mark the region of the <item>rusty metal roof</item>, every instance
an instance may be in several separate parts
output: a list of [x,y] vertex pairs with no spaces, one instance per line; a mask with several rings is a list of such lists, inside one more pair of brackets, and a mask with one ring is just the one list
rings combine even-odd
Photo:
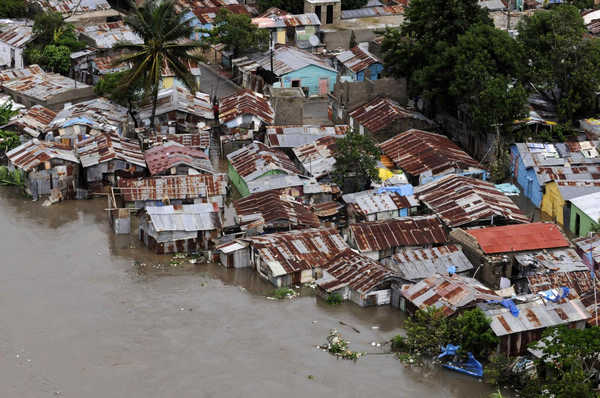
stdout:
[[14,125],[19,127],[23,131],[35,138],[36,138],[42,133],[46,131],[48,126],[52,120],[56,117],[56,113],[53,111],[40,105],[34,105],[24,113],[19,115],[14,121],[11,121],[10,125]]
[[276,28],[281,28],[305,26],[321,25],[319,18],[315,13],[306,13],[304,14],[297,14],[293,15],[289,14],[281,15],[274,15],[263,17],[252,18],[252,23],[258,26],[258,28],[265,28],[269,29]]
[[242,229],[242,230],[274,227],[278,224],[282,223],[288,225],[298,227],[319,227],[320,223],[318,217],[313,213],[309,207],[297,201],[293,197],[273,191],[266,191],[268,192],[257,193],[238,200],[234,202],[234,207],[236,211],[236,218]]
[[219,123],[225,124],[245,115],[251,115],[256,117],[266,124],[272,124],[274,117],[274,111],[271,105],[261,94],[248,90],[244,90],[227,97],[221,98],[219,102]]
[[31,76],[45,73],[41,67],[37,64],[33,64],[21,69],[9,69],[0,71],[0,83],[4,84],[6,82],[13,80]]
[[288,126],[269,126],[266,130],[266,137],[265,142],[271,147],[275,147],[294,148],[305,145],[309,145],[318,139],[327,136],[332,136],[343,137],[349,129],[349,125],[323,126],[301,125],[292,125]]
[[201,131],[196,133],[170,134],[157,134],[150,132],[146,133],[146,138],[151,145],[162,143],[169,141],[176,142],[184,146],[194,149],[206,149],[210,147],[210,131]]
[[216,17],[220,9],[225,9],[234,14],[245,15],[251,16],[255,11],[253,8],[245,4],[228,4],[216,6],[209,7],[205,7],[203,1],[196,6],[190,9],[196,17],[202,24],[213,24]]
[[595,234],[590,237],[581,237],[573,240],[573,242],[577,248],[581,256],[589,255],[590,251],[592,254],[592,258],[596,264],[600,265],[600,234]]
[[402,278],[409,281],[417,281],[431,276],[437,273],[442,274],[447,272],[449,266],[454,266],[458,274],[473,269],[473,266],[463,252],[461,247],[453,244],[449,245],[429,248],[406,249],[402,249],[391,257],[382,260],[383,264],[396,272]]
[[336,201],[328,201],[326,202],[318,203],[311,206],[311,208],[315,214],[319,217],[325,217],[332,216],[338,213],[344,206],[340,203]]
[[381,221],[364,222],[350,225],[350,230],[359,251],[364,252],[378,251],[396,247],[409,246],[418,246],[447,243],[448,237],[442,224],[436,217],[432,216],[426,217],[406,217]]
[[322,289],[329,293],[333,292],[342,288],[347,287],[361,294],[366,294],[386,282],[391,281],[398,281],[400,278],[389,269],[383,266],[377,262],[367,257],[363,256],[348,248],[334,256],[322,266],[324,273],[323,278],[316,281],[317,285]]
[[319,138],[310,144],[300,146],[293,149],[294,154],[301,163],[306,171],[315,178],[323,177],[329,174],[334,170],[336,161],[334,157],[338,136],[327,136]]
[[131,63],[122,63],[118,65],[114,66],[114,61],[120,57],[118,54],[113,56],[94,56],[92,59],[92,63],[94,64],[95,68],[101,75],[123,71],[127,70],[131,68]]
[[335,228],[318,229],[312,228],[245,238],[242,241],[248,241],[258,252],[264,262],[274,270],[279,270],[278,276],[298,271],[321,267],[331,258],[348,247]]
[[386,191],[380,193],[376,190],[367,190],[343,195],[342,198],[346,204],[356,212],[365,216],[385,212],[396,211],[402,209],[407,209],[419,206],[419,201],[412,195],[403,196],[396,192]]
[[59,159],[74,163],[79,164],[79,161],[75,154],[72,150],[53,142],[38,141],[36,138],[22,144],[6,153],[7,158],[14,166],[27,172],[34,170],[45,162],[54,159]]
[[484,253],[489,254],[515,252],[556,248],[568,247],[569,243],[556,224],[537,222],[528,224],[500,226],[494,226],[483,228],[466,230],[466,232],[475,238]]
[[82,165],[85,168],[93,166],[116,159],[118,159],[146,169],[146,163],[144,159],[144,155],[138,141],[121,137],[114,132],[96,135],[76,143],[75,148]]
[[[67,77],[56,73],[45,72],[35,64],[27,68],[18,71],[11,70],[0,73],[0,80],[4,89],[25,95],[38,100],[46,100],[54,96],[66,93],[71,90],[89,88],[90,86]],[[4,80],[2,79],[13,79],[11,80]]]
[[178,166],[187,166],[200,172],[214,173],[213,167],[207,155],[202,151],[189,148],[175,142],[170,141],[162,145],[156,146],[145,151],[144,154],[147,165],[151,175],[156,175]]
[[541,274],[531,275],[527,277],[531,293],[538,293],[542,291],[564,287],[569,287],[569,289],[573,290],[580,296],[581,296],[588,292],[593,291],[595,279],[597,290],[600,290],[600,278],[592,279],[590,271],[573,271],[571,272],[556,272]]
[[294,164],[285,153],[268,147],[264,144],[257,141],[254,142],[227,155],[229,162],[239,175],[246,181],[252,181],[262,176],[267,172],[277,170],[290,175],[297,175],[302,173]]
[[31,22],[29,21],[25,23],[11,20],[9,23],[0,22],[0,42],[15,48],[22,48],[33,39]]
[[[210,97],[207,93],[197,92],[193,95],[186,88],[175,86],[171,88],[160,90],[158,94],[156,117],[173,111],[177,111],[193,115],[210,120],[214,119],[214,114]],[[152,112],[152,105],[148,104],[139,110],[139,116],[141,120],[150,119]]]
[[102,11],[111,9],[110,4],[105,0],[28,0],[28,2],[37,4],[43,9],[47,11],[55,11],[63,14],[75,12],[76,13],[86,13],[92,11]]
[[452,315],[456,311],[464,307],[474,306],[478,302],[482,302],[490,300],[501,300],[502,298],[475,279],[454,274],[451,276],[440,274],[436,274],[412,285],[403,285],[401,293],[407,300],[420,309],[424,309],[430,306],[440,309],[448,316]]
[[447,226],[452,228],[479,222],[489,222],[494,218],[501,218],[507,222],[520,223],[525,223],[529,220],[520,210],[518,206],[491,183],[468,177],[451,174],[415,188],[415,196],[442,219]]
[[416,119],[430,122],[432,126],[434,124],[419,112],[408,110],[395,101],[388,98],[377,97],[350,111],[349,116],[367,129],[371,133],[375,133],[389,126],[395,121],[399,119]]
[[129,116],[126,108],[103,97],[99,97],[91,100],[73,104],[59,111],[48,127],[49,130],[53,130],[78,125],[84,125],[97,130],[109,132],[121,132],[122,125],[127,123]]
[[127,25],[121,21],[116,21],[114,22],[110,22],[86,26],[77,28],[78,32],[94,42],[94,47],[101,49],[112,49],[115,44],[119,42],[128,42],[134,44],[143,44],[144,40]]
[[374,18],[382,16],[402,15],[404,12],[404,5],[387,5],[385,6],[370,7],[358,8],[360,9],[342,10],[341,13],[341,18],[344,19],[367,18]]
[[411,175],[417,176],[430,170],[433,176],[449,170],[463,170],[474,169],[483,170],[483,167],[469,155],[445,136],[433,133],[415,129],[411,129],[396,136],[380,144],[381,151],[393,161],[395,165]]
[[118,182],[119,191],[125,201],[129,202],[136,201],[147,201],[169,199],[185,199],[206,198],[216,196],[225,196],[227,187],[227,178],[226,174],[199,174],[195,175],[186,175],[164,176],[144,178],[132,178],[128,179],[124,178],[120,178]]
[[337,60],[341,62],[346,68],[356,73],[364,70],[374,64],[383,63],[377,57],[369,52],[369,43],[365,42],[366,43],[360,43],[356,46],[336,56]]
[[569,247],[564,248],[559,248],[539,250],[516,253],[514,257],[516,262],[523,266],[527,267],[527,272],[532,274],[535,273],[560,272],[581,271],[588,270],[588,268],[583,262],[575,250]]

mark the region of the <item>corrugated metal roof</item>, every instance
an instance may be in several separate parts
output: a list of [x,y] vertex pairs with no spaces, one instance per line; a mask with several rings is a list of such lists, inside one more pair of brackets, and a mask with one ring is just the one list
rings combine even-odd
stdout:
[[143,44],[144,42],[142,38],[131,30],[129,26],[120,21],[92,25],[88,25],[77,29],[80,33],[85,36],[94,43],[94,47],[102,49],[112,49],[115,44],[119,42],[128,42],[134,44]]
[[349,129],[349,125],[323,126],[301,125],[291,125],[289,126],[269,126],[266,130],[266,137],[265,141],[270,147],[285,148],[295,148],[301,146],[310,144],[322,137],[333,136],[343,137]]
[[267,172],[277,170],[292,175],[301,173],[285,153],[268,147],[262,143],[255,141],[254,142],[242,148],[227,155],[229,162],[236,171],[246,182],[254,180],[262,176]]
[[73,104],[60,110],[48,126],[49,131],[75,125],[85,125],[93,129],[109,132],[121,132],[122,125],[128,121],[129,116],[126,108],[111,101],[103,97],[99,97],[91,100]]
[[312,143],[294,148],[293,151],[298,160],[301,162],[305,170],[311,175],[316,178],[320,178],[329,174],[334,170],[336,161],[334,156],[337,140],[340,136],[327,136],[318,139]]
[[179,11],[186,9],[216,7],[239,4],[238,0],[176,0],[175,3]]
[[[27,68],[17,71],[13,70],[5,71],[0,74],[0,80],[4,89],[23,94],[35,99],[44,101],[54,96],[68,92],[75,89],[89,88],[90,86],[61,75],[56,73],[48,73],[43,71],[38,65],[33,65]],[[5,78],[13,79],[5,82]]]
[[340,203],[336,201],[326,201],[328,202],[323,202],[311,205],[311,208],[315,214],[319,217],[326,217],[334,215],[338,213],[344,206]]
[[514,256],[516,261],[521,265],[529,267],[537,273],[544,272],[560,272],[583,271],[588,269],[574,249],[570,248],[560,248],[558,249],[545,249],[542,251],[519,253]]
[[395,101],[388,98],[377,97],[350,111],[349,116],[357,121],[361,125],[368,129],[370,133],[375,133],[387,127],[399,119],[415,119],[429,122],[433,127],[434,123],[418,112],[407,109],[403,107]]
[[327,262],[322,267],[325,273],[330,274],[315,282],[318,286],[327,292],[333,292],[344,287],[347,287],[361,294],[366,294],[386,282],[400,279],[393,272],[370,258],[363,256],[348,248],[336,255]]
[[447,273],[449,267],[454,265],[456,273],[461,273],[472,269],[474,267],[464,254],[461,247],[453,244],[444,246],[430,248],[408,249],[402,249],[391,257],[383,260],[384,265],[391,269],[404,279],[410,281],[417,281],[431,276],[437,273],[442,274]]
[[555,181],[558,189],[561,195],[564,200],[569,200],[592,193],[600,191],[600,181],[574,180],[576,181]]
[[370,66],[377,63],[382,64],[381,60],[369,52],[369,43],[359,43],[358,45],[336,56],[336,57],[345,67],[354,72],[359,72],[365,70]]
[[592,279],[590,271],[573,271],[571,272],[556,272],[532,275],[527,277],[531,293],[538,293],[542,291],[564,287],[569,287],[569,289],[573,290],[580,296],[584,295],[585,293],[593,291],[594,285],[594,281],[596,281],[597,290],[600,290],[600,278]]
[[[281,76],[301,69],[311,65],[333,72],[337,72],[336,71],[327,60],[304,50],[294,47],[282,46],[275,47],[273,54],[273,73],[277,76]],[[266,70],[271,71],[271,54],[269,53],[262,58],[255,60],[256,64]]]
[[93,166],[116,159],[118,159],[143,168],[147,167],[144,159],[144,155],[138,141],[123,138],[112,131],[111,133],[97,135],[76,143],[75,148],[82,165],[85,168]]
[[157,232],[172,231],[208,231],[217,229],[221,227],[221,222],[219,216],[219,210],[216,203],[208,203],[204,204],[197,204],[153,207],[146,207],[145,210],[149,217],[154,228]]
[[411,129],[396,136],[380,144],[381,151],[393,161],[395,165],[411,175],[417,176],[429,171],[434,175],[440,174],[449,170],[468,170],[472,169],[483,170],[483,167],[475,160],[458,146],[446,137],[442,135],[415,129]]
[[215,173],[213,167],[208,157],[204,152],[186,147],[178,143],[170,141],[162,145],[156,146],[145,151],[144,154],[147,165],[151,175],[159,174],[177,166],[184,165],[201,172]]
[[497,226],[467,230],[465,231],[476,239],[483,252],[487,254],[504,253],[557,248],[568,247],[569,243],[560,230],[555,224],[549,223],[536,222],[534,223],[517,225]]
[[448,227],[458,227],[474,223],[489,222],[494,218],[501,218],[508,222],[525,223],[529,221],[514,202],[500,191],[491,183],[468,177],[451,174],[415,188],[415,196],[421,201],[444,221]]
[[220,9],[225,9],[234,14],[242,15],[246,15],[250,16],[256,10],[249,6],[245,4],[227,4],[211,7],[205,7],[204,2],[196,3],[191,9],[192,13],[194,14],[200,23],[205,24],[213,24],[216,17]]
[[[157,103],[156,117],[173,111],[177,111],[193,115],[210,120],[214,120],[214,114],[210,97],[207,93],[197,92],[193,95],[186,88],[176,86],[168,89],[164,89],[159,91]],[[139,116],[141,120],[150,119],[152,112],[152,105],[150,104],[139,110]]]
[[369,190],[343,195],[342,197],[345,203],[351,207],[357,212],[366,216],[372,214],[387,212],[416,207],[420,204],[413,195],[403,196],[396,192],[386,191],[378,194],[377,190]]
[[385,250],[391,248],[407,246],[420,246],[447,243],[448,237],[442,224],[436,217],[430,216],[426,217],[406,217],[381,221],[366,222],[350,225],[350,230],[359,251],[366,252]]
[[227,97],[221,98],[219,102],[219,122],[223,124],[245,115],[251,115],[256,117],[266,124],[272,124],[274,117],[274,111],[271,105],[261,94],[253,92],[249,90],[244,90]]
[[600,155],[598,151],[598,146],[600,145],[600,141],[583,141],[581,142],[552,143],[518,143],[514,144],[518,154],[525,167],[551,167],[573,165],[585,165],[600,164]]
[[146,133],[145,140],[151,144],[149,145],[154,145],[167,142],[168,141],[176,142],[182,145],[194,149],[203,150],[210,147],[210,131],[201,131],[196,133],[166,134],[158,134],[151,132]]
[[10,23],[0,23],[0,42],[4,43],[15,48],[22,48],[33,39],[32,30],[32,23],[28,21],[24,23],[19,21],[10,21]]
[[40,105],[34,105],[24,113],[19,115],[15,120],[9,124],[17,126],[23,131],[36,138],[42,133],[46,131],[48,126],[52,120],[56,117],[56,113],[53,111]]
[[452,314],[463,307],[472,306],[479,302],[491,300],[501,300],[502,298],[475,279],[458,275],[451,276],[439,274],[435,274],[413,285],[403,285],[401,293],[405,298],[419,309],[423,309],[430,306],[440,309],[448,316]]
[[490,327],[497,336],[503,336],[528,331],[536,330],[554,326],[562,325],[589,319],[591,316],[578,298],[568,299],[564,299],[558,303],[547,301],[538,296],[529,296],[526,303],[520,303],[516,302],[519,312],[518,316],[512,315],[509,309],[498,304],[494,305],[486,304],[480,306],[487,317],[491,319]]
[[242,239],[251,243],[265,263],[274,265],[288,274],[293,272],[315,268],[319,268],[335,255],[348,247],[335,228],[321,229],[313,228],[246,238]]
[[119,191],[125,201],[145,201],[169,199],[187,199],[204,198],[216,196],[225,196],[227,192],[227,178],[226,174],[200,174],[196,175],[183,175],[152,177],[148,178],[130,179],[120,178],[118,182]]
[[585,181],[600,180],[600,165],[584,165],[582,166],[568,166],[546,167],[534,167],[536,174],[536,178],[541,186],[550,181]]
[[45,162],[54,159],[60,159],[74,163],[79,164],[78,159],[73,151],[55,143],[41,141],[33,139],[22,144],[6,153],[7,158],[14,166],[27,172],[34,170]]
[[581,255],[592,253],[592,257],[596,264],[600,265],[600,234],[595,234],[590,237],[581,237],[573,240],[573,242],[579,251]]
[[236,217],[243,230],[263,227],[267,228],[277,226],[274,224],[283,223],[298,227],[319,227],[320,223],[318,217],[313,213],[309,207],[297,201],[292,197],[273,191],[269,191],[250,195],[234,202],[234,207],[236,211]]
[[4,83],[8,81],[45,73],[41,67],[37,64],[33,64],[21,69],[9,69],[0,71],[0,83],[4,84]]
[[575,206],[587,215],[591,219],[597,224],[600,224],[600,192],[596,192],[575,198],[570,200],[571,204]]
[[341,19],[367,18],[378,17],[383,16],[402,15],[404,12],[404,6],[400,5],[392,5],[388,6],[374,7],[369,7],[350,10],[341,10]]
[[43,9],[47,11],[55,11],[63,14],[75,12],[76,14],[85,13],[92,11],[110,10],[111,8],[110,4],[105,0],[28,0],[29,2],[37,4]]
[[127,70],[131,68],[131,64],[127,63],[122,63],[118,65],[114,66],[114,61],[120,56],[115,55],[113,56],[94,56],[91,61],[95,69],[100,75],[104,75],[110,73],[114,73]]
[[258,26],[258,28],[265,28],[269,29],[274,28],[281,28],[305,26],[322,25],[317,15],[313,13],[306,13],[304,14],[298,14],[292,15],[288,14],[284,15],[275,15],[263,17],[252,18],[252,23]]

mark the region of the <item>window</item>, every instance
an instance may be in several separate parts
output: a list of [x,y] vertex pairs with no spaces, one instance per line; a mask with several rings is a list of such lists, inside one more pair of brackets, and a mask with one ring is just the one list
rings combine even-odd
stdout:
[[319,19],[321,21],[322,21],[321,10],[321,6],[316,6],[315,9],[315,13]]
[[333,5],[327,5],[326,12],[327,12],[326,17],[326,24],[332,24],[333,22]]
[[300,85],[301,81],[299,80],[292,80],[291,85],[293,87],[300,87]]

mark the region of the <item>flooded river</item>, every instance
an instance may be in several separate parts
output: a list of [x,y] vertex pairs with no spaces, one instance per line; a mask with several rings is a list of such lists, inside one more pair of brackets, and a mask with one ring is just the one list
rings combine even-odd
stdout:
[[[0,296],[0,396],[9,398],[68,397],[86,398],[103,397],[327,397],[486,397],[492,389],[469,377],[439,369],[407,369],[391,355],[369,355],[355,363],[339,360],[314,347],[324,342],[329,328],[338,328],[351,342],[352,349],[380,354],[384,349],[371,346],[371,342],[383,342],[401,331],[403,313],[388,307],[363,309],[351,304],[331,307],[309,296],[283,301],[271,301],[264,297],[273,289],[249,270],[230,271],[215,265],[191,265],[185,268],[167,266],[171,257],[155,257],[143,249],[134,236],[116,237],[110,232],[104,212],[106,201],[100,200],[63,202],[48,208],[26,200],[10,189],[2,188],[0,192],[0,222],[2,226]],[[341,325],[340,321],[357,328],[360,333]]]

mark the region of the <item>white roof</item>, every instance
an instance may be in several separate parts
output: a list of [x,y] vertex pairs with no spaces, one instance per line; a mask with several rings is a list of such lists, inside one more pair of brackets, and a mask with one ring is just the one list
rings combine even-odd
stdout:
[[570,200],[573,205],[574,205],[587,215],[589,217],[597,223],[600,218],[600,192],[593,193],[578,197]]

